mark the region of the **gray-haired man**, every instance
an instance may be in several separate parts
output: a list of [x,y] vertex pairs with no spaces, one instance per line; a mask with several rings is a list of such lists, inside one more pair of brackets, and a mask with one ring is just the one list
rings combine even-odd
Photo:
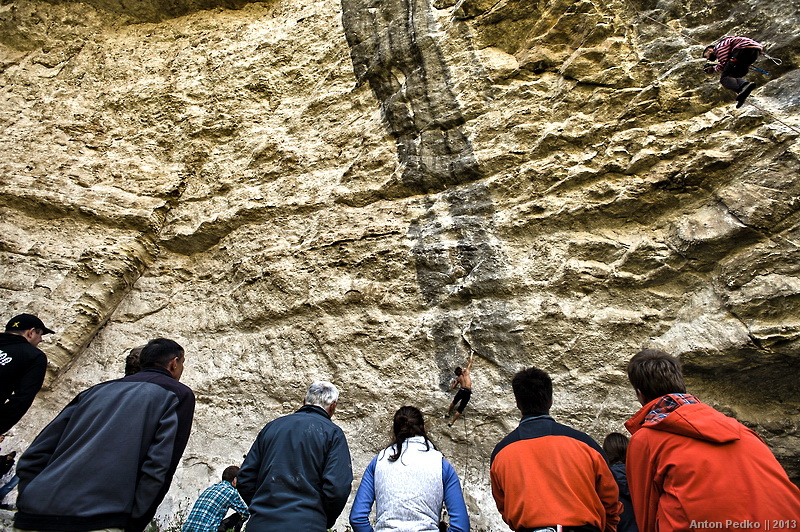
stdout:
[[343,509],[350,493],[353,478],[349,449],[343,431],[330,420],[336,408],[339,392],[330,382],[318,381],[309,387],[302,407],[295,413],[275,419],[262,429],[244,460],[238,476],[237,488],[248,505],[251,517],[247,525],[248,532],[266,532],[299,529],[310,532],[323,532],[332,527]]

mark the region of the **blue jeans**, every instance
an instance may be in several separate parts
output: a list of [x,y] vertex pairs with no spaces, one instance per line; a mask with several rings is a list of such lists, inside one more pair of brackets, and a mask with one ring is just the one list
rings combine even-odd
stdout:
[[18,478],[15,474],[10,481],[0,488],[0,503],[6,496],[6,495],[16,487],[19,481],[19,476]]

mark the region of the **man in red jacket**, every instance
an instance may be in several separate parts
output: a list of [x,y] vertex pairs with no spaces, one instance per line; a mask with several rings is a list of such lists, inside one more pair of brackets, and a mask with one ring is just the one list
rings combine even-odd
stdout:
[[668,354],[658,350],[644,350],[634,355],[627,367],[628,376],[643,407],[625,425],[632,435],[627,452],[627,474],[636,520],[641,532],[681,532],[724,529],[797,530],[800,526],[800,490],[792,483],[765,443],[757,434],[734,419],[726,416],[687,393],[679,361]]

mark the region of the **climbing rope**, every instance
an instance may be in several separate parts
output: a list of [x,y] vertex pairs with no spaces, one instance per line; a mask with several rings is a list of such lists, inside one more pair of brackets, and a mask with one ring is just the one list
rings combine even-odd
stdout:
[[[633,12],[650,20],[670,30],[679,34],[683,37],[698,44],[703,44],[702,42],[689,35],[647,15],[638,11],[629,0],[624,0]],[[766,115],[770,116],[774,120],[794,131],[800,134],[800,130],[778,118],[775,113],[766,110],[752,102],[752,100],[747,100],[748,103]],[[767,60],[771,61],[776,65],[782,65],[782,59],[771,57],[767,52],[762,51],[761,55]],[[770,76],[770,73],[758,67],[750,66],[750,70],[758,72],[766,76]]]
[[752,99],[749,99],[745,102],[759,110],[763,113],[770,116],[773,119],[783,125],[797,133],[800,134],[800,129],[788,124],[780,119],[773,113],[764,109],[753,103]]
[[[679,34],[685,38],[697,44],[704,44],[704,43],[680,30],[677,30],[669,25],[638,11],[629,0],[625,0],[628,5],[634,13],[650,20],[670,30]],[[773,57],[764,51],[760,54],[766,59],[771,61],[776,65],[782,65],[782,59]],[[766,75],[770,75],[764,71],[754,67],[750,68]]]
[[668,29],[673,32],[677,32],[684,37],[698,44],[703,44],[702,42],[689,35],[687,35],[681,31],[675,29],[667,24],[645,14],[638,11],[634,5],[629,0],[625,0],[628,5],[633,12],[658,24]]

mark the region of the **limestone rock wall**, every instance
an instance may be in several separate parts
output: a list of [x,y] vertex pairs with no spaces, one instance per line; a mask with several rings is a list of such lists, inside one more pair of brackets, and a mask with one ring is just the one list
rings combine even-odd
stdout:
[[[800,3],[796,0],[725,2],[629,0],[317,0],[129,2],[1,0],[0,13],[0,295],[7,318],[19,311],[37,312],[57,334],[42,345],[51,361],[47,387],[3,447],[22,449],[76,392],[121,374],[126,351],[157,335],[174,338],[187,349],[184,379],[199,398],[192,438],[158,519],[163,527],[178,524],[199,491],[215,480],[226,465],[239,463],[263,423],[297,408],[309,381],[327,378],[343,391],[336,419],[349,438],[357,481],[372,455],[387,442],[391,416],[401,404],[415,404],[427,414],[430,434],[460,474],[475,530],[504,530],[489,491],[488,458],[495,443],[518,422],[508,378],[521,366],[537,365],[552,373],[557,391],[553,415],[601,440],[637,408],[623,365],[642,345],[662,348],[682,356],[694,393],[760,431],[794,479],[800,479],[800,307],[798,197],[800,170]],[[761,62],[753,104],[736,111],[724,90],[700,69],[702,46],[727,34],[745,34],[765,43],[782,65]],[[452,367],[464,361],[475,348],[474,398],[460,424],[449,430],[442,419]]]

